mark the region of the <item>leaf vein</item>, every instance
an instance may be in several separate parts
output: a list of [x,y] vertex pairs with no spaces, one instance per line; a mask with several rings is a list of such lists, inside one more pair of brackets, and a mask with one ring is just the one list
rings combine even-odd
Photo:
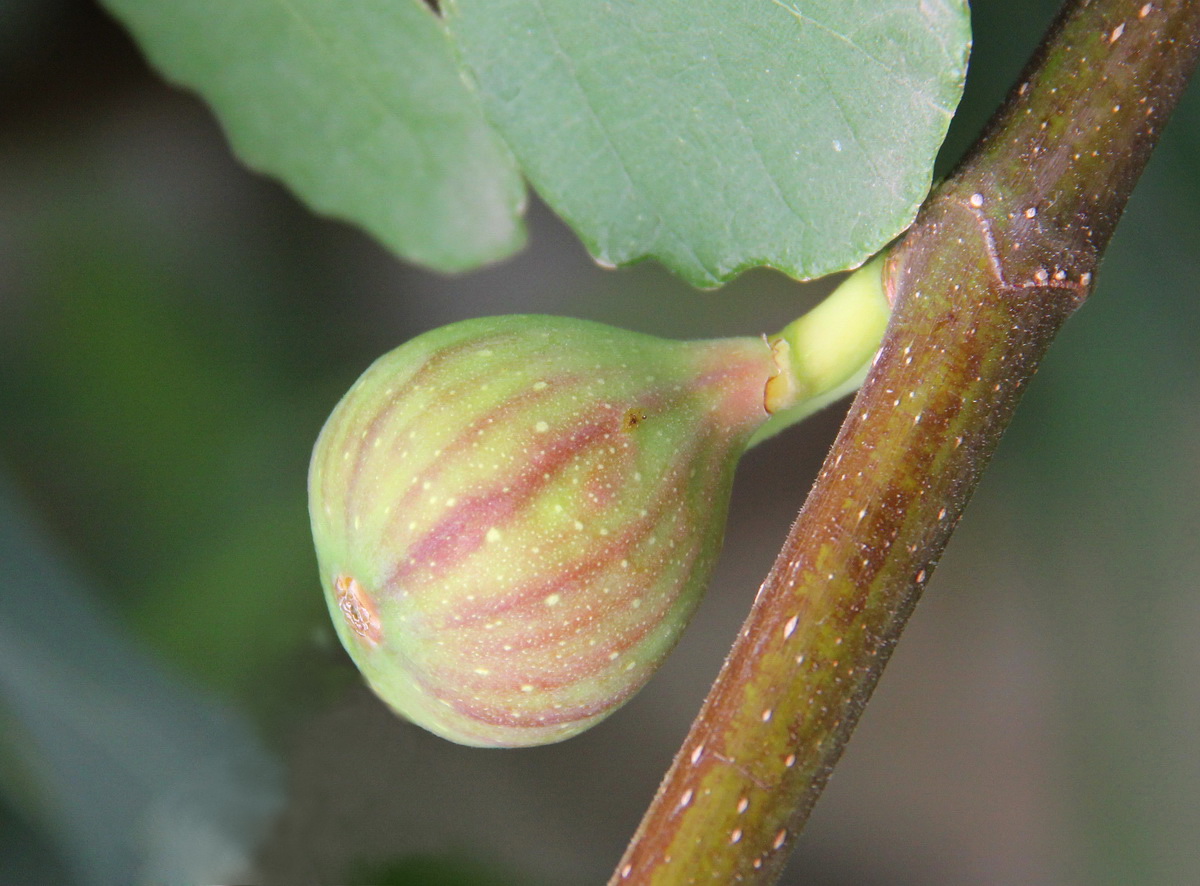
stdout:
[[[584,105],[615,158],[628,185],[628,192],[642,203],[646,203],[644,191],[640,189],[604,120],[597,111],[592,100],[576,70],[569,54],[565,50],[546,11],[544,0],[537,0],[537,7],[551,41],[554,53],[560,57],[583,101]],[[668,231],[676,242],[686,251],[697,266],[712,274],[714,269],[708,267],[695,251],[695,247],[669,223],[660,208],[650,205],[654,213],[657,227]]]

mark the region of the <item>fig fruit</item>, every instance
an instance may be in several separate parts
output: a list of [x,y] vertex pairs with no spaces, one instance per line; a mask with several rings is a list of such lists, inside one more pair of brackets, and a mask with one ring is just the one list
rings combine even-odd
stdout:
[[888,323],[889,309],[878,260],[849,276],[826,300],[773,337],[687,342],[666,340],[579,320],[541,316],[511,316],[464,321],[421,335],[374,362],[335,408],[317,440],[309,472],[309,507],[324,591],[342,642],[375,692],[399,714],[452,741],[479,746],[522,746],[562,741],[609,715],[643,685],[676,641],[696,606],[721,544],[734,468],[744,449],[854,389],[864,378]]
[[470,746],[525,746],[564,740],[603,719],[641,687],[676,641],[697,603],[720,546],[735,464],[751,436],[770,417],[764,402],[768,382],[780,372],[766,339],[741,338],[695,342],[670,341],[585,321],[542,316],[508,316],[459,322],[413,339],[375,362],[337,405],[317,440],[309,474],[310,515],[326,597],[341,640],[375,692],[398,713],[437,734]]

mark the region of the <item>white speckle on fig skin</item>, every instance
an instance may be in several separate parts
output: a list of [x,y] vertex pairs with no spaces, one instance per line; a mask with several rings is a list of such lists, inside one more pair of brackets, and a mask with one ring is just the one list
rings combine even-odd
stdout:
[[376,362],[334,411],[317,444],[310,476],[310,510],[323,573],[351,574],[372,602],[379,639],[366,643],[354,625],[372,622],[338,602],[343,642],[376,692],[400,714],[452,740],[475,745],[516,746],[563,740],[608,715],[642,685],[671,646],[696,604],[720,542],[733,467],[750,434],[766,419],[761,390],[775,369],[768,347],[757,338],[687,345],[616,331],[600,337],[600,358],[588,359],[601,327],[581,321],[523,317],[467,322],[423,336]]

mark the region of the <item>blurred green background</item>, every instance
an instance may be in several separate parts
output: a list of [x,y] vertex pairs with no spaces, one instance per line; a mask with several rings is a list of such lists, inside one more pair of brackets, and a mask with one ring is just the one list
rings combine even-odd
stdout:
[[[508,312],[568,313],[678,337],[770,332],[816,301],[828,285],[798,286],[766,271],[748,274],[720,292],[695,293],[651,265],[610,273],[594,267],[572,235],[538,204],[530,210],[531,247],[504,265],[453,279],[407,268],[353,229],[312,216],[280,187],[239,167],[202,104],[156,80],[122,30],[86,0],[1,0],[0,18],[0,882],[578,884],[602,882],[619,855],[717,669],[837,427],[841,406],[753,451],[742,464],[723,561],[698,619],[662,673],[628,707],[589,733],[557,747],[503,752],[458,748],[395,719],[362,688],[327,624],[308,535],[303,482],[310,446],[329,408],[373,357],[415,334],[461,317]],[[803,838],[785,884],[1192,884],[1200,882],[1200,544],[1200,298],[1200,95],[1192,93],[1169,128],[1116,236],[1093,299],[1068,325],[1032,387]],[[1052,0],[979,0],[968,94],[947,146],[943,166],[962,151],[1007,90],[1057,6]]]

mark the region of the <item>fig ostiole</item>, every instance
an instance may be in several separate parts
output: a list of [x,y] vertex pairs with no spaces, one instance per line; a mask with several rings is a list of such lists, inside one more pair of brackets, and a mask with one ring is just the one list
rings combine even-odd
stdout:
[[520,315],[463,321],[419,336],[374,362],[333,410],[316,443],[309,474],[310,513],[323,587],[339,637],[374,692],[400,715],[443,737],[467,745],[509,747],[543,744],[569,738],[612,713],[644,684],[674,644],[697,604],[721,544],[734,469],[747,444],[773,413],[796,406],[797,385],[768,384],[788,370],[789,344],[752,337],[681,343],[567,318]]

